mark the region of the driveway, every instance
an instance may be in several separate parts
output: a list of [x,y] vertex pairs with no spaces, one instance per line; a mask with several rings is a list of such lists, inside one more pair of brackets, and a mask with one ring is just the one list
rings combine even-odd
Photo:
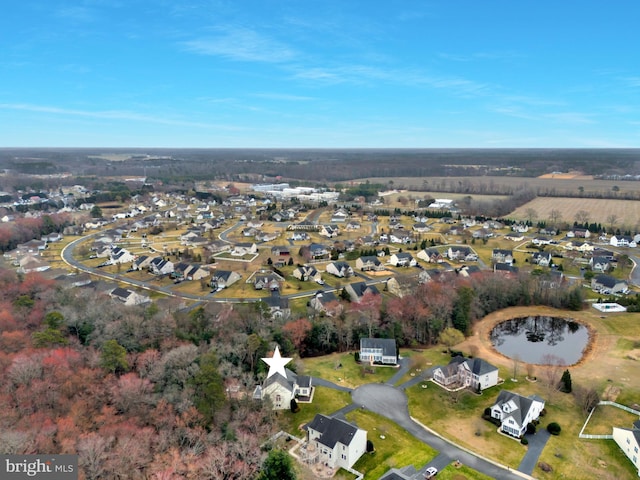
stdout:
[[529,434],[525,435],[529,443],[528,446],[527,451],[520,464],[517,470],[530,475],[535,467],[539,457],[547,442],[550,437],[550,433],[545,429],[539,429],[536,433],[531,435]]
[[[352,393],[353,402],[363,408],[383,416],[394,422],[406,430],[412,435],[441,453],[428,465],[434,465],[441,468],[456,460],[495,479],[522,480],[522,475],[509,471],[508,467],[503,468],[492,463],[487,460],[466,451],[447,441],[422,427],[409,416],[407,396],[403,392],[391,386],[383,384],[368,384],[355,389]],[[370,439],[375,443],[376,439]]]

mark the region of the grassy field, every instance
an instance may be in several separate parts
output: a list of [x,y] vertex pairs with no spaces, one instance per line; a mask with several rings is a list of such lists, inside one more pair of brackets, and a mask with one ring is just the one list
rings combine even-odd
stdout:
[[624,428],[631,428],[632,422],[639,420],[638,416],[616,407],[608,405],[599,405],[594,411],[583,433],[593,435],[611,435],[613,426]]
[[368,432],[367,438],[374,444],[375,452],[371,454],[365,454],[354,466],[355,470],[365,473],[364,480],[376,480],[390,468],[412,465],[416,468],[420,468],[433,459],[438,452],[414,437],[405,430],[385,418],[370,412],[364,412],[356,410],[347,414],[347,419]]
[[[330,355],[313,358],[308,358],[304,360],[304,374],[319,377],[342,386],[353,388],[368,383],[376,383],[385,382],[390,379],[397,370],[391,367],[375,366],[371,367],[364,365],[355,362],[353,353],[336,353]],[[371,374],[367,371],[373,369]]]
[[300,411],[294,414],[289,409],[278,412],[278,420],[282,430],[299,437],[306,434],[300,427],[308,423],[319,413],[329,415],[337,411],[351,403],[351,398],[349,393],[335,390],[320,386],[314,387],[314,396],[312,404],[303,403],[299,403]]

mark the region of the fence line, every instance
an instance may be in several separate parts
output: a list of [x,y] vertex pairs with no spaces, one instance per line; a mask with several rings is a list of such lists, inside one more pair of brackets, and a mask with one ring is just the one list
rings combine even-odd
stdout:
[[612,406],[626,411],[633,414],[640,416],[640,411],[631,408],[611,401],[606,401],[602,400],[604,401],[600,401],[596,407],[592,408],[579,434],[579,439],[613,439],[613,434],[605,435],[599,435],[583,434],[584,430],[588,424],[597,406],[601,405],[606,406]]

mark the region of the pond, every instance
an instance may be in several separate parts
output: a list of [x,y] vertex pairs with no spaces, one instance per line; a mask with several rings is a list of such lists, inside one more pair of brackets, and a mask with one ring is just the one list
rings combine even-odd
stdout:
[[589,330],[583,325],[570,319],[545,316],[527,316],[508,320],[495,325],[490,334],[490,339],[494,348],[507,357],[528,363],[542,364],[573,365],[580,360],[589,341]]

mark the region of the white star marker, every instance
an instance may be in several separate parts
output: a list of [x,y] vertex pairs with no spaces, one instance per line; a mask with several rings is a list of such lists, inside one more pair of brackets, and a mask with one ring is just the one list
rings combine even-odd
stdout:
[[282,358],[278,346],[276,346],[273,357],[262,358],[263,361],[269,365],[269,371],[267,377],[269,379],[272,375],[279,374],[286,378],[287,377],[285,369],[285,365],[290,362],[292,358]]

